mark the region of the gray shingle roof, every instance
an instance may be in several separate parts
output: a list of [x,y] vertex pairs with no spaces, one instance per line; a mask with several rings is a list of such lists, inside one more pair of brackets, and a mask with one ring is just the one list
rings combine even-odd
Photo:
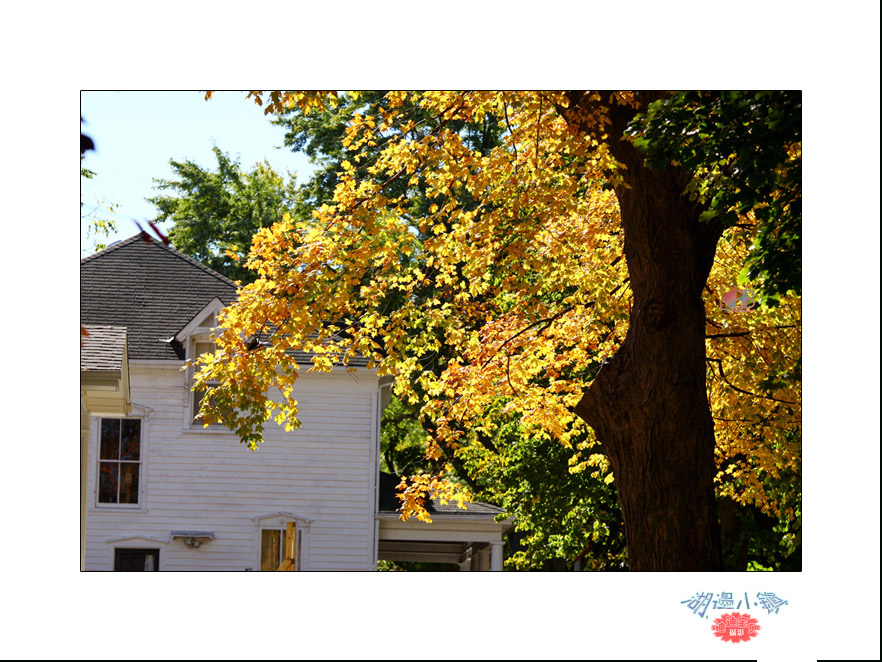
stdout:
[[[237,288],[232,281],[190,257],[155,240],[148,243],[138,234],[81,260],[81,324],[86,325],[108,325],[126,327],[128,331],[128,358],[133,359],[155,359],[178,360],[185,358],[183,348],[179,343],[160,342],[172,337],[187,325],[212,299],[217,298],[227,305],[235,301]],[[313,355],[298,351],[288,351],[300,365],[311,363]],[[367,365],[366,357],[356,356],[348,362],[350,366],[363,367]]]
[[81,364],[81,371],[121,371],[126,347],[126,339],[127,331],[125,327],[83,325],[89,335],[82,337],[82,345],[80,354]]
[[127,327],[128,333],[128,354],[130,359],[163,359],[174,360],[183,358],[182,348],[159,340],[172,337],[215,297],[228,305],[236,299],[236,287],[233,282],[195,260],[155,240],[147,244],[139,233],[81,261],[81,324],[88,325]]
[[[490,515],[494,516],[506,512],[502,508],[483,502],[472,502],[467,504],[467,509],[459,508],[455,502],[444,505],[438,500],[433,499],[426,502],[426,509],[429,513],[451,515]],[[384,513],[396,512],[401,502],[397,497],[396,487],[400,482],[400,478],[396,475],[381,471],[380,476],[379,505],[379,512]]]

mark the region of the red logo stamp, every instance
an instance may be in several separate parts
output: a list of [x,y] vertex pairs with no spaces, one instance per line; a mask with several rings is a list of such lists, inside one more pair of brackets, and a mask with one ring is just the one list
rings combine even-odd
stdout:
[[730,312],[742,312],[755,309],[757,303],[755,290],[749,289],[745,289],[733,288],[721,296],[720,301],[720,309]]
[[711,627],[715,635],[725,641],[729,641],[736,643],[749,640],[757,635],[760,628],[757,619],[752,617],[748,614],[742,614],[736,612],[729,614],[724,614],[720,617],[716,619]]

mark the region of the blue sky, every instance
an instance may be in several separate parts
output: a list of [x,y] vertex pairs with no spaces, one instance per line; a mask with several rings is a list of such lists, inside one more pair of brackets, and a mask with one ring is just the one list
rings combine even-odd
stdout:
[[[153,178],[173,178],[169,160],[192,160],[207,168],[217,167],[212,144],[238,158],[247,171],[254,162],[266,159],[276,171],[296,173],[299,181],[305,181],[313,169],[306,156],[294,153],[283,147],[283,129],[272,124],[261,108],[240,92],[218,92],[207,102],[203,92],[125,92],[81,92],[82,131],[94,140],[97,149],[87,153],[83,165],[96,173],[95,177],[81,181],[82,213],[87,213],[99,205],[103,205],[94,215],[116,219],[117,233],[100,241],[107,243],[133,235],[138,231],[133,219],[146,228],[144,221],[155,217],[157,209],[144,198],[154,197]],[[81,226],[81,257],[92,253],[93,240],[86,237],[87,222]],[[107,213],[107,202],[116,204],[114,214]]]

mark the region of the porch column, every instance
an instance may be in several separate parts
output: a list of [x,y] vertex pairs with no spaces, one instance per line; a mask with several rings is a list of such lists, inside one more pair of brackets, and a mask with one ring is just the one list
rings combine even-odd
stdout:
[[479,564],[478,570],[483,571],[488,571],[491,569],[490,564],[490,553],[487,548],[483,548],[478,552]]
[[490,571],[503,571],[503,542],[493,542],[489,544],[491,549],[490,558]]

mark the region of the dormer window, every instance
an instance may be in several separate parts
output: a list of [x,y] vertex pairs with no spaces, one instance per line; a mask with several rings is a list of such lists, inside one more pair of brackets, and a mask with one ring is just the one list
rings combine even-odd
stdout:
[[191,319],[189,323],[174,336],[174,340],[183,344],[192,339],[202,336],[208,337],[217,328],[217,314],[224,306],[223,302],[216,298],[214,298],[201,310]]
[[[191,320],[174,338],[183,344],[186,349],[186,356],[188,360],[193,361],[203,354],[214,352],[216,348],[212,340],[212,335],[216,329],[218,312],[225,306],[219,299],[215,298],[198,313]],[[192,365],[187,369],[188,403],[188,414],[189,424],[194,427],[203,427],[202,420],[196,418],[205,395],[204,391],[194,392],[192,388],[198,367]],[[207,382],[208,386],[214,386],[217,382]]]
[[[203,400],[205,396],[205,391],[191,391],[191,416],[193,425],[202,425],[201,419],[196,418],[198,414]],[[214,343],[206,340],[202,341],[194,339],[192,343],[193,350],[192,355],[195,358],[207,353],[213,353],[216,348]],[[215,386],[219,382],[209,381],[207,386]],[[192,388],[192,376],[189,384]]]

